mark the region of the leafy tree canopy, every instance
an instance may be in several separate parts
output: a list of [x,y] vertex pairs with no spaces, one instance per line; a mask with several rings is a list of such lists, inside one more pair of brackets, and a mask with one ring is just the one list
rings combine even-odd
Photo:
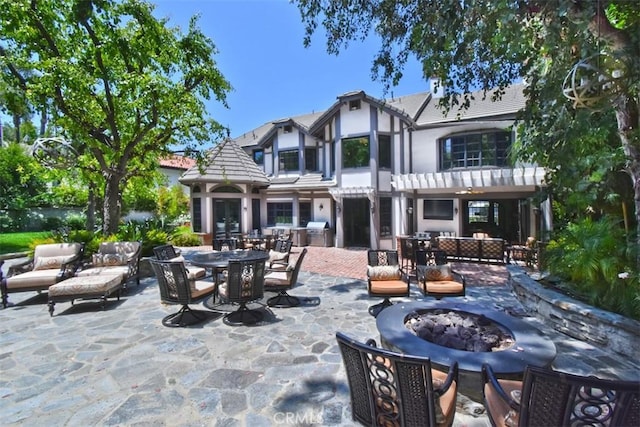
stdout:
[[214,98],[226,106],[226,95],[232,87],[218,69],[213,57],[217,51],[214,44],[198,29],[196,17],[192,18],[185,34],[152,15],[153,6],[147,2],[134,0],[39,0],[27,1],[0,0],[0,79],[3,87],[26,94],[32,105],[41,105],[44,99],[51,103],[55,122],[74,145],[78,154],[77,165],[85,169],[94,186],[102,186],[104,214],[103,233],[110,234],[116,230],[120,216],[120,196],[123,184],[131,177],[148,173],[158,158],[168,154],[172,144],[185,145],[188,152],[197,153],[203,143],[215,140],[224,135],[225,128],[215,121],[207,118],[204,100]]

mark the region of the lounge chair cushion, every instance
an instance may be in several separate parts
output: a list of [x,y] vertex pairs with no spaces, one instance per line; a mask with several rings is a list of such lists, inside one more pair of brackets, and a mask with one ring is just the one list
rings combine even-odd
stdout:
[[367,275],[371,281],[388,281],[397,280],[401,278],[401,272],[398,266],[368,266]]
[[128,265],[118,265],[114,266],[110,266],[94,267],[85,269],[77,272],[76,276],[82,277],[105,274],[118,273],[123,274],[123,277],[128,277],[129,269]]
[[12,290],[31,288],[37,288],[46,289],[57,282],[59,269],[47,269],[45,270],[36,270],[20,274],[6,278],[7,289]]

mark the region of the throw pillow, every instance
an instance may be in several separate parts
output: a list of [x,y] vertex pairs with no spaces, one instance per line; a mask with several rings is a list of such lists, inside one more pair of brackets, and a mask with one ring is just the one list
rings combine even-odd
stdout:
[[63,263],[67,260],[68,257],[62,256],[54,256],[52,257],[39,257],[35,260],[33,270],[59,269]]
[[419,266],[418,270],[419,276],[423,278],[426,281],[448,281],[453,280],[451,269],[449,265],[445,264],[446,265],[426,266]]
[[397,280],[401,278],[401,272],[398,266],[368,266],[367,274],[370,280],[375,281]]
[[100,266],[109,267],[114,266],[127,265],[128,259],[125,254],[101,254]]

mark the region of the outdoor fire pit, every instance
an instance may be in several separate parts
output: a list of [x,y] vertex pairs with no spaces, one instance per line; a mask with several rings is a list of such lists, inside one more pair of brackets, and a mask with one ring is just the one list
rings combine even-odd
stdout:
[[[501,312],[466,303],[454,303],[446,301],[398,303],[381,311],[376,320],[383,346],[402,353],[429,357],[436,368],[445,369],[455,361],[459,363],[459,389],[461,393],[480,402],[482,395],[481,366],[487,362],[500,377],[518,379],[522,377],[525,366],[530,365],[545,367],[550,365],[556,355],[555,345],[536,328],[524,321]],[[413,329],[413,324],[426,318],[444,314],[450,317],[461,316],[467,328],[479,326],[468,324],[481,318],[480,323],[490,325],[500,331],[502,335],[497,346],[489,351],[482,345],[471,344],[479,350],[481,346],[485,351],[476,351],[441,345],[418,336]],[[456,332],[449,331],[448,335],[459,334],[469,337],[472,333],[460,331],[463,327],[456,325]],[[488,335],[498,334],[494,328]],[[456,337],[455,342],[462,338]],[[464,345],[468,347],[466,340]]]

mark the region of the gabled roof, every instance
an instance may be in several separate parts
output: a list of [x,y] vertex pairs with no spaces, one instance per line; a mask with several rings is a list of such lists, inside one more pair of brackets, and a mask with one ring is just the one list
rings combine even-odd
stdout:
[[[404,117],[408,121],[412,121],[413,118],[403,109],[397,106],[402,104],[397,102],[391,103],[378,99],[366,94],[364,91],[352,91],[343,94],[337,97],[337,101],[327,110],[311,125],[309,129],[312,134],[319,132],[322,128],[340,109],[343,103],[356,99],[360,99],[385,111],[391,114]],[[422,95],[425,99],[429,93],[423,93]]]
[[234,138],[234,140],[240,147],[259,146],[264,146],[276,133],[278,128],[287,125],[291,125],[306,133],[309,133],[309,128],[323,112],[315,112],[306,114],[284,118],[274,120],[266,123],[257,128],[238,137]]
[[493,91],[488,91],[485,98],[483,91],[478,91],[471,94],[475,99],[471,101],[468,109],[460,111],[456,105],[444,116],[443,111],[438,105],[440,99],[432,99],[415,120],[419,127],[423,126],[427,127],[461,121],[471,121],[480,119],[487,120],[502,118],[506,116],[513,116],[525,106],[526,100],[524,94],[524,84],[515,84],[506,88],[504,93],[499,101],[492,101],[492,97]]
[[191,168],[183,174],[179,181],[183,184],[187,185],[194,182],[231,182],[239,184],[248,184],[269,185],[269,179],[263,171],[245,151],[232,139],[227,139],[211,149],[207,157],[207,163],[202,174],[197,165]]

